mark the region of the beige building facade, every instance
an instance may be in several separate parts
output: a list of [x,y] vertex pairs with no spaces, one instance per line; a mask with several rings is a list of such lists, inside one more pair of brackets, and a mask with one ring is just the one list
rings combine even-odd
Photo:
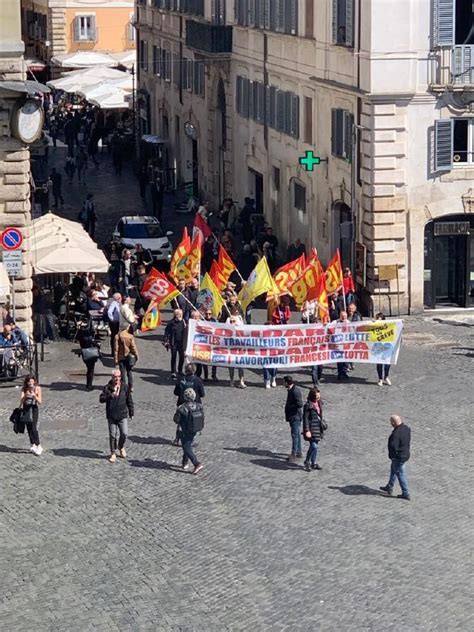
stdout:
[[[249,0],[180,2],[153,0],[136,5],[142,63],[149,68],[140,72],[139,84],[149,95],[149,129],[168,138],[179,178],[186,182],[197,169],[199,192],[215,204],[229,194],[242,205],[245,196],[253,197],[280,238],[283,247],[297,237],[317,248],[324,264],[338,247],[346,264],[355,266],[359,282],[372,297],[374,310],[419,312],[428,307],[474,305],[474,228],[472,178],[474,171],[474,77],[471,60],[474,56],[471,0],[284,0],[280,2]],[[188,58],[204,65],[204,96],[189,88]],[[153,46],[164,47],[172,55],[161,57],[172,75],[164,80],[153,71]],[[307,172],[298,160],[311,150],[322,161]],[[197,137],[190,155],[187,133]]]
[[[30,162],[28,148],[13,137],[11,131],[11,116],[14,105],[20,95],[16,92],[0,87],[0,233],[7,227],[18,227],[27,238],[30,219]],[[25,78],[23,54],[24,48],[21,38],[20,11],[20,0],[5,0],[2,4],[2,18],[0,22],[0,81],[19,81]],[[15,280],[16,312],[16,319],[19,325],[30,334],[32,330],[32,279],[32,268],[28,259],[26,238],[22,245],[23,257],[23,271]]]

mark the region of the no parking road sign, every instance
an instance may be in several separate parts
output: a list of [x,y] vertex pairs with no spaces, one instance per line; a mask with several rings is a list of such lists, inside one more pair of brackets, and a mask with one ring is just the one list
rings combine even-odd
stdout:
[[21,231],[17,228],[12,227],[8,227],[4,229],[1,235],[1,243],[3,248],[8,251],[12,251],[16,250],[20,248],[23,242],[23,236]]

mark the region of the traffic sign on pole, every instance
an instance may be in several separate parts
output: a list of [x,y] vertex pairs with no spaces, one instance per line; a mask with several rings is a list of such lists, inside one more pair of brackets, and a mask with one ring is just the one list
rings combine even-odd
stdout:
[[23,242],[23,237],[22,233],[18,228],[12,227],[8,227],[4,229],[1,235],[1,243],[3,248],[8,251],[12,251],[16,250],[20,248]]
[[21,274],[23,265],[22,260],[22,251],[3,251],[3,265],[7,274],[11,277],[15,277]]

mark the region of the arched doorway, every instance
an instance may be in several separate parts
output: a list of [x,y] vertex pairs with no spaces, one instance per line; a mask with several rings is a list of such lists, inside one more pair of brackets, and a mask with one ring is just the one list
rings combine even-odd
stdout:
[[424,306],[431,308],[439,306],[469,307],[474,305],[474,214],[445,216],[432,221],[425,226],[424,237]]
[[353,242],[352,235],[352,216],[350,207],[342,201],[337,201],[333,206],[334,247],[335,249],[339,247],[343,266],[351,267],[352,255],[352,246]]

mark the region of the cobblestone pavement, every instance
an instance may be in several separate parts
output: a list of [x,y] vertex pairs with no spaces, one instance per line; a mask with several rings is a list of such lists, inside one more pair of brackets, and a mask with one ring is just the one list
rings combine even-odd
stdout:
[[[307,473],[283,460],[289,449],[289,430],[283,419],[284,387],[265,391],[259,374],[247,372],[248,390],[229,389],[226,372],[219,368],[220,383],[207,386],[205,427],[196,450],[206,467],[198,477],[179,471],[180,450],[172,446],[174,402],[167,355],[159,340],[161,331],[139,338],[140,361],[136,368],[136,417],[130,425],[129,459],[112,465],[107,460],[107,427],[98,396],[112,365],[109,357],[99,369],[95,391],[84,392],[84,367],[69,343],[50,344],[40,373],[45,395],[40,420],[44,455],[38,459],[28,452],[27,437],[14,435],[7,419],[18,398],[17,388],[0,389],[1,438],[0,443],[0,618],[2,631],[134,630],[183,632],[343,630],[444,631],[473,629],[472,516],[472,365],[474,354],[474,327],[453,317],[443,319],[408,318],[398,366],[393,369],[393,387],[377,388],[374,367],[357,365],[350,383],[336,383],[334,368],[326,369],[322,387],[329,430],[319,453],[323,471]],[[389,414],[399,412],[413,429],[412,458],[407,467],[412,496],[410,503],[378,494],[379,485],[386,484],[389,464],[386,453]],[[296,379],[309,387],[309,374],[300,372]]]

